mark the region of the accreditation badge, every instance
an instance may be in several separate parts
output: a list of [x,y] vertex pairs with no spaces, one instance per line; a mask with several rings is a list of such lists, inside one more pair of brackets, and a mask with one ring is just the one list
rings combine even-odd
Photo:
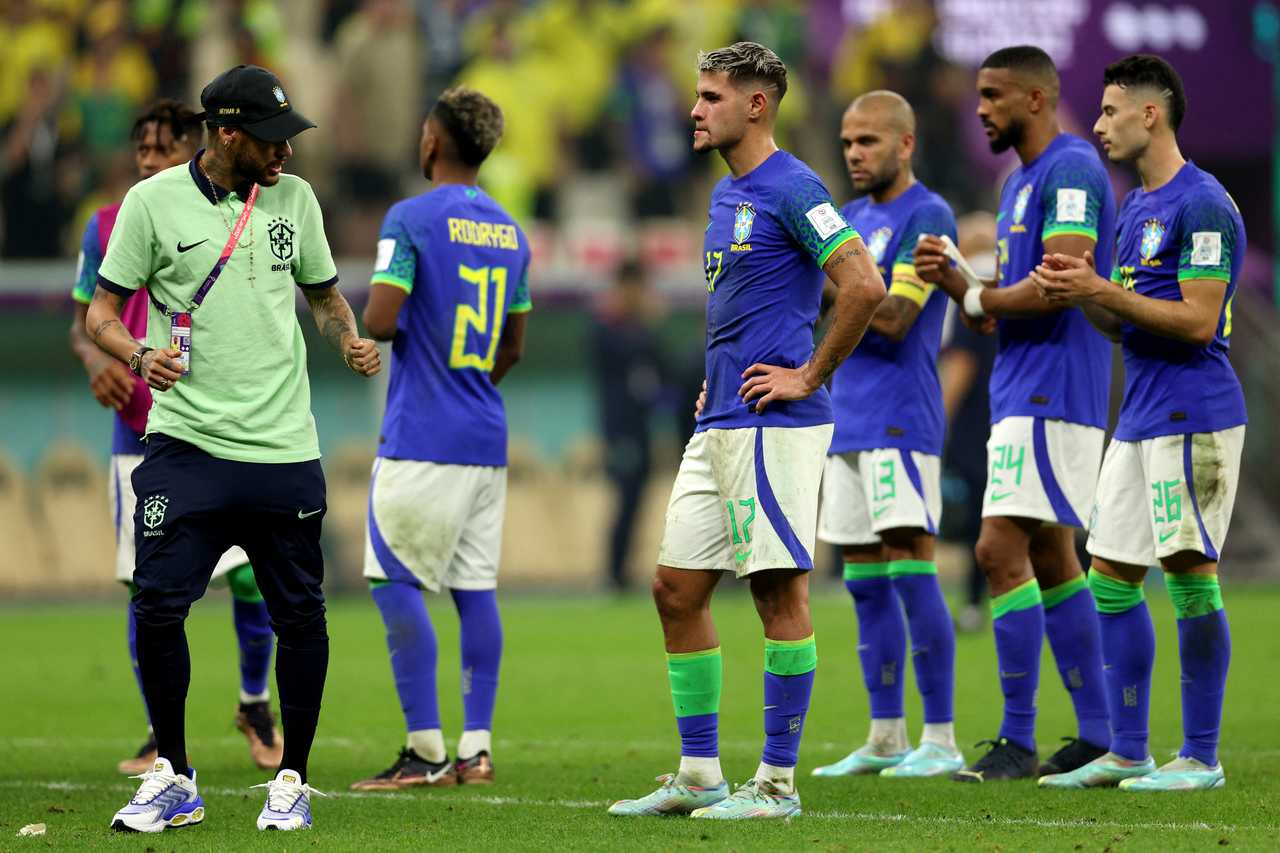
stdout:
[[192,314],[188,312],[179,312],[171,315],[171,348],[179,351],[180,354],[178,358],[184,374],[190,372],[192,332]]

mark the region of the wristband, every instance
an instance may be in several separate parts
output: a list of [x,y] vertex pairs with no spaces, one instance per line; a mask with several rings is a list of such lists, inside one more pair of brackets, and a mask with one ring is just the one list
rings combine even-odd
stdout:
[[984,288],[971,288],[966,291],[963,300],[963,306],[966,314],[971,317],[978,318],[987,316],[981,302],[981,298]]

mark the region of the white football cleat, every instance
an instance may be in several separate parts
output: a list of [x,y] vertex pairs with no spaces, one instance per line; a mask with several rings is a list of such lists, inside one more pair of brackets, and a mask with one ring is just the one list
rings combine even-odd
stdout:
[[267,799],[257,820],[257,829],[262,830],[288,830],[309,829],[312,825],[310,798],[312,794],[328,796],[303,782],[299,773],[287,769],[281,769],[272,781],[251,787],[268,789]]
[[176,828],[198,824],[204,819],[205,807],[196,787],[193,768],[189,777],[175,773],[168,759],[157,758],[151,769],[139,775],[130,777],[141,779],[142,783],[127,805],[114,815],[111,826],[114,830],[156,833],[168,828]]

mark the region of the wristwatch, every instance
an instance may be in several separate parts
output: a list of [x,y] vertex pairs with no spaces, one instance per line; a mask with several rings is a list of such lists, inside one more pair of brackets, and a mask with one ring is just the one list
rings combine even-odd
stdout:
[[146,353],[154,349],[148,346],[143,345],[129,357],[129,369],[136,375],[141,376],[142,359]]

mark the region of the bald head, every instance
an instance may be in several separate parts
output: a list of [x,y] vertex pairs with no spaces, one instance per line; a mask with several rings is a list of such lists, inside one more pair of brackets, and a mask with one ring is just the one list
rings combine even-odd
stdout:
[[911,105],[900,95],[892,91],[880,90],[867,93],[854,100],[847,109],[841,122],[841,139],[845,162],[855,191],[870,194],[879,202],[894,197],[913,182],[910,163],[915,143],[915,118]]
[[846,115],[855,114],[872,124],[881,127],[886,131],[898,134],[915,134],[916,123],[913,108],[899,93],[887,90],[876,90],[857,97],[846,110]]

